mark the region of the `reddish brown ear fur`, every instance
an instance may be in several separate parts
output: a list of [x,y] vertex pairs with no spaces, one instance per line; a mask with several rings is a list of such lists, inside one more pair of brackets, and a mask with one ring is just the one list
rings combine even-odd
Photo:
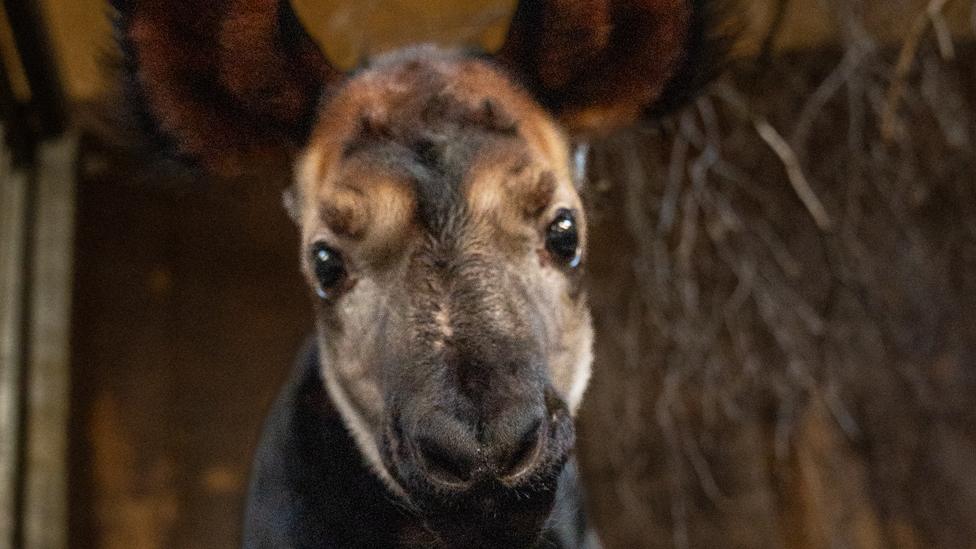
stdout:
[[507,40],[498,56],[500,62],[521,76],[540,101],[573,132],[602,132],[635,122],[643,113],[651,112],[672,91],[682,95],[686,90],[671,90],[671,84],[687,62],[700,62],[689,57],[706,38],[707,28],[701,23],[714,3],[705,0],[522,0],[511,23]]
[[176,147],[177,152],[215,171],[234,172],[245,158],[299,145],[305,140],[323,84],[339,78],[301,26],[287,0],[116,0],[118,37],[123,48],[130,93],[130,99],[161,135]]

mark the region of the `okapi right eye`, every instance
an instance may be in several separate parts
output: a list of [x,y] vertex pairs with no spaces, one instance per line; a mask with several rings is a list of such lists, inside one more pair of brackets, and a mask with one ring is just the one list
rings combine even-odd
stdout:
[[576,267],[579,263],[580,257],[578,228],[572,211],[565,209],[557,211],[557,215],[550,225],[546,234],[546,248],[554,257],[566,263],[571,267]]
[[319,243],[313,246],[312,255],[314,270],[319,285],[317,291],[320,297],[324,298],[329,297],[340,285],[344,279],[346,274],[345,266],[341,256],[337,251],[323,244]]

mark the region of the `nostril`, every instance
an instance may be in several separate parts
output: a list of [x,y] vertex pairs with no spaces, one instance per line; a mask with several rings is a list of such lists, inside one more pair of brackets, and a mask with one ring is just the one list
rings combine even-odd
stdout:
[[427,437],[421,437],[415,442],[421,464],[430,476],[443,483],[453,485],[460,485],[470,482],[473,470],[476,465],[473,459],[463,452],[455,451],[445,445],[443,441]]
[[511,479],[519,476],[531,468],[535,463],[540,453],[544,436],[544,421],[541,417],[531,425],[525,432],[514,447],[513,451],[501,471],[506,479]]

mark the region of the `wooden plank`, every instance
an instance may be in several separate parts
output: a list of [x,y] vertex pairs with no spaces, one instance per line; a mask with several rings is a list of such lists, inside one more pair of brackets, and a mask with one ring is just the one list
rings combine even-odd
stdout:
[[70,134],[41,144],[36,167],[36,205],[34,213],[32,252],[32,287],[30,299],[30,324],[26,414],[25,480],[23,530],[23,549],[57,549],[67,547],[67,428],[70,390],[69,359],[70,312],[72,279],[74,220],[74,181],[77,138]]
[[27,190],[25,174],[13,168],[8,150],[0,148],[0,549],[13,549],[17,520],[15,514],[17,507],[17,478],[20,444],[21,399],[20,390],[23,355],[22,344],[23,301],[22,297],[24,289],[23,270]]
[[98,168],[80,170],[77,199],[77,226],[72,348],[71,546],[107,549],[225,549],[240,548],[241,513],[253,451],[265,416],[311,326],[312,313],[307,287],[294,263],[299,235],[280,206],[280,190],[288,183],[284,169],[205,189],[164,180],[146,181],[144,166],[105,150],[105,144],[91,140],[81,154],[84,163]]

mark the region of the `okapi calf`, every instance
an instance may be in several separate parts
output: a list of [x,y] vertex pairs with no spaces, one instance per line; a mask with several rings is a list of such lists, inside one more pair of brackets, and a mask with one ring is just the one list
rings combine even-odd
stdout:
[[285,201],[301,232],[301,265],[316,306],[316,335],[271,414],[256,456],[245,520],[244,547],[580,547],[586,536],[571,453],[574,445],[573,419],[590,376],[592,328],[581,280],[588,231],[570,141],[657,115],[694,88],[708,45],[706,19],[712,7],[703,0],[526,0],[519,3],[504,47],[494,56],[419,46],[380,56],[348,75],[333,69],[304,32],[287,0],[114,0],[130,100],[162,146],[213,171],[234,170],[246,160],[282,151],[296,158],[296,180]]

